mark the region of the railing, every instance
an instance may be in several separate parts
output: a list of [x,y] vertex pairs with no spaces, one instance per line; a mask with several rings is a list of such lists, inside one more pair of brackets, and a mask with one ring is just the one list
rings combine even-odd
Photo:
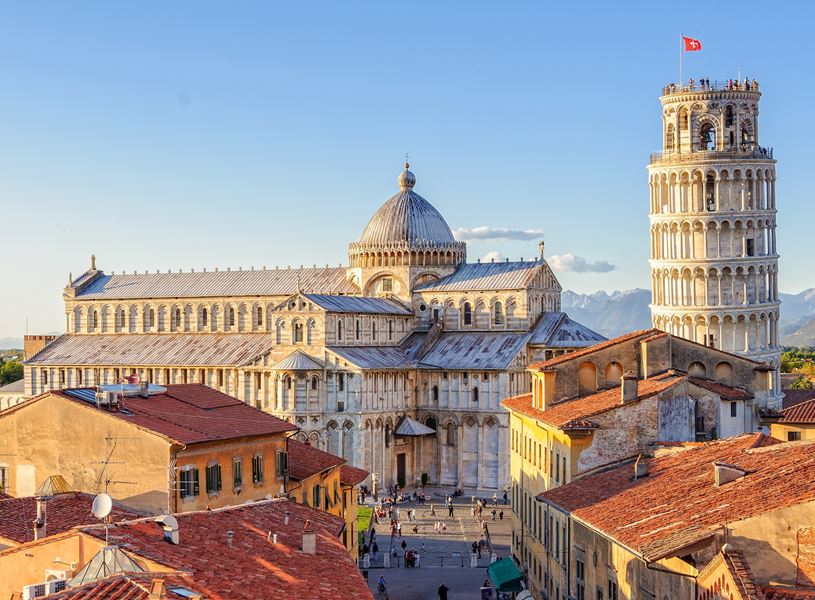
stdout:
[[741,80],[731,79],[724,81],[715,80],[711,81],[707,79],[696,80],[690,79],[687,84],[680,84],[672,83],[662,88],[663,95],[676,94],[686,92],[719,91],[738,91],[759,92],[759,84],[753,79],[751,80],[746,78]]
[[742,146],[744,147],[727,150],[697,150],[690,152],[682,152],[674,150],[670,150],[655,152],[650,155],[650,163],[653,164],[665,161],[682,163],[704,161],[713,161],[725,159],[773,159],[773,149],[769,148],[752,146]]

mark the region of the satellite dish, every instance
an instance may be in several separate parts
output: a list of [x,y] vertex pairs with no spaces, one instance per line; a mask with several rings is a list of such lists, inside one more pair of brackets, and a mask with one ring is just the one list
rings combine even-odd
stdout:
[[106,493],[100,493],[94,500],[92,506],[92,512],[97,518],[101,520],[107,517],[111,512],[113,505],[111,497]]

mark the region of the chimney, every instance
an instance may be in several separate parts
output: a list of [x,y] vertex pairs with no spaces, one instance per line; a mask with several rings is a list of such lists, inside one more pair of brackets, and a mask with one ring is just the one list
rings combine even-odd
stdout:
[[40,539],[46,537],[47,504],[46,498],[38,496],[36,499],[37,516],[33,523],[34,529],[34,539],[35,541]]
[[140,397],[144,398],[148,398],[149,397],[148,390],[148,385],[149,385],[147,381],[142,381],[140,382],[139,393]]
[[177,519],[171,515],[161,515],[155,518],[155,522],[162,527],[164,534],[164,540],[169,543],[176,545],[180,544],[179,533],[179,528]]
[[713,463],[714,471],[714,486],[719,487],[743,477],[747,474],[747,471],[737,466],[724,463],[717,463]]
[[644,457],[641,453],[635,462],[634,467],[634,475],[633,479],[636,480],[645,477],[649,476],[648,468],[648,464]]
[[638,398],[638,377],[633,372],[629,370],[621,377],[621,404],[635,400]]
[[537,404],[536,408],[544,410],[550,407],[554,400],[555,394],[555,382],[557,374],[557,370],[553,368],[546,368],[539,371],[540,375],[533,379],[536,381],[536,387],[533,391],[533,397]]
[[166,598],[166,590],[163,579],[152,579],[148,600],[161,600]]
[[316,534],[311,531],[303,531],[303,542],[302,549],[303,553],[315,555],[316,553]]
[[227,545],[231,547],[233,543],[234,533],[234,531],[230,530],[229,529],[226,533],[227,541]]

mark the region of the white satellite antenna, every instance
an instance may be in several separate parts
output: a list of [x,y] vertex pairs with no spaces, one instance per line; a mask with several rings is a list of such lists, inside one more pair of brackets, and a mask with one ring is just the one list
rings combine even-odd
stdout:
[[103,492],[96,496],[92,504],[92,513],[103,522],[105,531],[105,546],[108,547],[108,541],[109,523],[107,522],[107,518],[111,513],[113,505],[112,498],[107,493]]
[[112,499],[108,494],[103,492],[96,496],[92,505],[92,512],[97,519],[103,520],[111,513],[113,505]]

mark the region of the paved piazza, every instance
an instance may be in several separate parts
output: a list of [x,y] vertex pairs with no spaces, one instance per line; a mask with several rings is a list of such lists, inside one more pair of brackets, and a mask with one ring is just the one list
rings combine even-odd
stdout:
[[[376,592],[378,577],[383,574],[387,582],[388,596],[391,600],[432,600],[437,598],[437,589],[443,582],[449,589],[448,600],[479,598],[479,588],[487,576],[486,568],[490,561],[489,553],[484,551],[476,569],[470,566],[471,544],[481,539],[481,526],[471,512],[471,494],[454,499],[454,517],[449,519],[443,489],[427,493],[427,504],[420,506],[412,501],[399,504],[404,539],[408,549],[419,549],[425,543],[420,568],[405,568],[400,538],[396,536],[391,540],[389,523],[383,522],[375,526],[379,551],[376,561],[371,561],[368,578],[369,587]],[[504,510],[504,520],[492,522],[490,513],[492,492],[483,491],[478,494],[489,502],[481,515],[487,519],[492,545],[499,558],[508,556],[510,549],[510,505],[503,505],[499,494],[497,510]],[[397,558],[391,557],[390,568],[383,568],[383,554],[393,547],[397,549]],[[438,519],[448,524],[446,533],[435,533],[434,524]],[[408,508],[416,508],[416,520],[413,524],[408,522],[407,513]],[[434,504],[436,516],[431,516],[430,503]],[[413,534],[412,528],[416,524],[419,528],[418,534]]]

